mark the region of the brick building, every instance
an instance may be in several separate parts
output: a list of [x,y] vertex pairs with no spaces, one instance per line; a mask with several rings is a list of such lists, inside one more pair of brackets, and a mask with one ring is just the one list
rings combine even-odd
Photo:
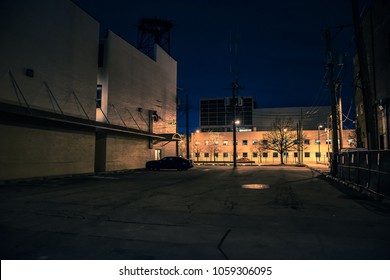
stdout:
[[[191,134],[190,148],[192,160],[196,163],[197,161],[218,162],[233,162],[233,132],[201,132],[199,131]],[[237,132],[237,146],[237,158],[244,158],[253,161],[257,164],[280,163],[280,156],[277,152],[270,150],[263,149],[263,142],[268,131],[247,131],[245,132]],[[332,153],[331,137],[328,129],[322,128],[315,130],[304,130],[302,134],[304,147],[302,152],[303,163],[311,163],[316,162],[325,163],[329,163],[329,153]],[[294,149],[284,154],[284,163],[298,163],[298,150]],[[354,140],[352,130],[343,130],[343,147],[346,148],[350,147]],[[293,134],[297,133],[294,130]]]

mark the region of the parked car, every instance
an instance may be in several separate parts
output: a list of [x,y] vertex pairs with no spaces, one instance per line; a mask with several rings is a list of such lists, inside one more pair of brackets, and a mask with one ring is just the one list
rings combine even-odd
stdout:
[[165,157],[159,160],[154,160],[146,162],[146,163],[145,167],[150,170],[170,169],[185,170],[186,170],[193,167],[193,163],[192,161],[182,157]]
[[237,162],[244,163],[248,163],[253,162],[248,158],[243,157],[245,158],[240,158],[235,161]]

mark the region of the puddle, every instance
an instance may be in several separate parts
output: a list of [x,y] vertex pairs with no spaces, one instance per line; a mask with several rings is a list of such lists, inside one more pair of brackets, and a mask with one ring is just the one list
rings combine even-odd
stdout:
[[266,184],[245,184],[240,186],[243,188],[246,189],[266,189],[270,188],[270,186]]

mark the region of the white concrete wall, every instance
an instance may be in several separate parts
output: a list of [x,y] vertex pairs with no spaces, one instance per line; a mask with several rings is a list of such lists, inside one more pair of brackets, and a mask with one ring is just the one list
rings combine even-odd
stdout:
[[[124,125],[118,114],[122,117],[128,127],[138,128],[131,116],[132,115],[142,130],[147,130],[148,126],[146,122],[148,115],[147,110],[155,110],[161,118],[160,122],[154,123],[154,133],[175,133],[176,128],[174,124],[176,120],[176,61],[163,50],[156,45],[156,62],[144,54],[128,43],[111,31],[108,31],[108,35],[105,47],[104,69],[99,70],[99,79],[98,83],[103,85],[103,91],[108,90],[105,102],[108,103],[106,114],[111,123],[120,125]],[[141,115],[137,108],[142,108]],[[114,107],[118,112],[114,111]]]
[[[99,69],[98,81],[103,87],[103,109],[111,124],[149,131],[149,123],[148,114],[149,110],[156,111],[161,119],[157,122],[153,122],[153,133],[176,133],[176,69],[177,65],[176,61],[156,45],[156,60],[151,59],[111,31],[108,31],[107,39],[105,43],[103,67]],[[154,159],[154,149],[162,149],[162,155],[175,155],[175,142],[162,146],[165,142],[154,145],[153,149],[148,148],[149,138],[140,139],[129,137],[127,141],[122,139],[109,134],[106,144],[106,170],[144,167],[147,160]],[[104,116],[97,110],[97,119],[104,122]]]
[[[56,99],[65,115],[70,115],[87,118],[71,92],[75,92],[91,120],[95,118],[95,107],[99,29],[99,23],[75,5],[72,1],[64,0],[6,0],[0,2],[0,33],[1,37],[0,68],[0,102],[15,104],[19,104],[18,97],[22,99],[21,95],[17,96],[10,78],[9,71],[11,71],[18,85],[31,107],[52,112],[60,112],[45,86],[46,82]],[[26,116],[25,121],[21,121],[16,126],[0,125],[0,180],[82,173],[94,172],[95,135],[93,131],[83,132],[76,129],[59,128],[57,124],[37,123],[30,125]],[[28,77],[25,72],[27,68],[34,70],[34,77]]]
[[[61,108],[66,114],[75,115],[85,118],[84,113],[72,94],[74,90],[91,119],[95,119],[95,105],[99,27],[99,23],[75,5],[72,1],[64,0],[1,0],[0,9],[1,50],[0,55],[0,101],[19,103],[8,73],[10,69],[28,102],[31,106],[51,111],[59,112],[44,84],[46,82],[56,98]],[[34,70],[34,78],[27,77],[24,71],[28,68]]]

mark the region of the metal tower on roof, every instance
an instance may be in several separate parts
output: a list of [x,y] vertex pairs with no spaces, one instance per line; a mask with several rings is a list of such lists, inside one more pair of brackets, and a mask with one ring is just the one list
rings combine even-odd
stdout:
[[173,22],[163,19],[158,18],[140,18],[137,25],[138,29],[138,49],[153,59],[155,58],[154,48],[154,44],[157,44],[165,50],[170,55],[170,31],[173,26]]

